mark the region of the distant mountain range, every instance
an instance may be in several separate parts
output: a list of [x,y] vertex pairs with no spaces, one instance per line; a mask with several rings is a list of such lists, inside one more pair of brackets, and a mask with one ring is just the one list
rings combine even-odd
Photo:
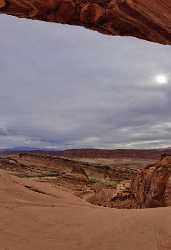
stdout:
[[0,152],[19,152],[22,151],[20,152],[24,151],[22,152],[26,151],[31,152],[29,151],[41,150],[41,151],[44,149],[30,147],[26,146],[21,146],[17,147],[13,147],[5,148],[0,149]]
[[138,158],[147,159],[156,159],[160,158],[161,154],[164,153],[171,155],[171,148],[166,148],[168,149],[116,149],[112,150],[104,149],[71,149],[62,151],[58,151],[54,153],[57,154],[57,155],[66,157],[91,158],[134,158],[134,159]]
[[35,148],[24,146],[20,146],[22,147],[17,147],[2,149],[0,151],[2,153],[8,153],[31,152],[35,152],[40,153],[42,152],[50,154],[54,154],[58,156],[61,156],[71,158],[110,158],[108,159],[117,158],[132,158],[137,159],[135,158],[150,159],[159,159],[162,153],[165,153],[171,155],[171,148],[159,149],[116,149],[112,150],[106,149],[95,149],[87,148],[77,149],[57,150],[51,149],[53,150],[49,150],[42,148]]

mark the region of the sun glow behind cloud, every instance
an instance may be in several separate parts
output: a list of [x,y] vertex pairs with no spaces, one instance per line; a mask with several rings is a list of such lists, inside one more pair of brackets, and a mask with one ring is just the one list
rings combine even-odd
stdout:
[[155,80],[156,84],[161,85],[165,85],[169,83],[169,78],[167,74],[158,74],[155,76]]

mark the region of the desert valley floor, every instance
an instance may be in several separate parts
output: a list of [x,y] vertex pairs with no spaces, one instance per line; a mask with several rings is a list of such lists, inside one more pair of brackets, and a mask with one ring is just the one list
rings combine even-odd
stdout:
[[[0,249],[7,250],[19,250],[28,249],[51,250],[55,249],[64,250],[127,250],[160,250],[171,249],[171,211],[170,207],[144,209],[118,209],[104,206],[104,202],[98,206],[87,201],[83,194],[87,193],[94,195],[95,185],[98,190],[116,189],[116,182],[122,182],[120,173],[127,180],[133,175],[136,170],[136,165],[143,167],[147,160],[135,160],[130,163],[130,159],[111,160],[99,159],[79,160],[46,155],[17,154],[2,156],[0,160],[0,236]],[[118,171],[111,172],[111,167],[117,164],[120,162],[120,168],[112,167]],[[74,166],[78,166],[79,161],[79,168],[74,171]],[[105,176],[107,181],[101,181]],[[108,169],[105,164],[108,162]],[[109,176],[114,180],[110,180]]]

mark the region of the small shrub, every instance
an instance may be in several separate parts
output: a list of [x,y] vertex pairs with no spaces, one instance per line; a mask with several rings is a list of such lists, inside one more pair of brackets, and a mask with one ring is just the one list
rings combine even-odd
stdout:
[[98,181],[95,177],[91,176],[90,178],[89,176],[89,182],[92,184],[99,182]]

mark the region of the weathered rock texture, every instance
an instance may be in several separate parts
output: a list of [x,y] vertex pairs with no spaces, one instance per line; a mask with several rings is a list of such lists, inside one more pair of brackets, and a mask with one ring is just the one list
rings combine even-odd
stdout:
[[136,208],[147,208],[158,207],[171,206],[171,156],[166,156],[165,158],[161,159],[162,160],[156,163],[157,164],[150,165],[144,169],[139,171],[139,172],[135,178],[132,183],[132,192],[134,196],[133,207]]
[[110,35],[132,36],[147,40],[164,44],[171,44],[171,0],[95,0],[0,0],[0,12],[3,13],[13,15],[18,17],[22,17],[53,22],[84,26],[90,29],[96,30],[102,33]]

